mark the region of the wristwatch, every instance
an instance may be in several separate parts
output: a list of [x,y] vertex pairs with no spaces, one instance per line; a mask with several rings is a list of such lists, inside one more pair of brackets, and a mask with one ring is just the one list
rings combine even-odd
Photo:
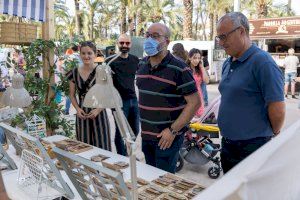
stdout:
[[169,129],[172,135],[174,136],[179,135],[179,132],[174,130],[173,128],[169,127]]

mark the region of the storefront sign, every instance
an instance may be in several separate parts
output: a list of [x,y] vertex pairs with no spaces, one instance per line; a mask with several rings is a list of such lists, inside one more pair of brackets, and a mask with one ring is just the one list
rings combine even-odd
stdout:
[[249,20],[250,26],[250,35],[251,39],[274,39],[279,38],[277,39],[286,38],[300,38],[300,17],[287,17],[285,18],[273,18],[263,19]]

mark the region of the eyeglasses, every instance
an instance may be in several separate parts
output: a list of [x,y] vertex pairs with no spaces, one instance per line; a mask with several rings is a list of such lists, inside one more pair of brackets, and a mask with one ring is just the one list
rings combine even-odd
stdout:
[[127,46],[130,45],[130,42],[121,42],[123,41],[119,42],[119,44],[123,46],[125,43]]
[[149,38],[150,37],[154,39],[158,39],[160,37],[167,37],[165,36],[160,34],[155,32],[156,33],[152,33],[146,32],[144,36],[145,38]]
[[232,33],[239,29],[241,26],[239,26],[235,28],[227,33],[220,35],[219,35],[215,37],[216,41],[226,41],[228,36]]

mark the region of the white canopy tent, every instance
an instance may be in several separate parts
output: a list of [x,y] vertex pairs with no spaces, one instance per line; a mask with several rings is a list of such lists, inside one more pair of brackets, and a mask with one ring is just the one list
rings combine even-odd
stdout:
[[218,181],[197,196],[195,199],[204,200],[275,200],[300,200],[300,120],[299,120],[272,140],[241,162]]

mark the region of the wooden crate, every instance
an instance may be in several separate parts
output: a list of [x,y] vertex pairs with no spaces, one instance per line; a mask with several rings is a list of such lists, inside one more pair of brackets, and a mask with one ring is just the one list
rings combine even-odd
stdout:
[[7,22],[0,22],[0,44],[29,44],[34,41],[37,37],[37,26],[32,24],[25,23]]

